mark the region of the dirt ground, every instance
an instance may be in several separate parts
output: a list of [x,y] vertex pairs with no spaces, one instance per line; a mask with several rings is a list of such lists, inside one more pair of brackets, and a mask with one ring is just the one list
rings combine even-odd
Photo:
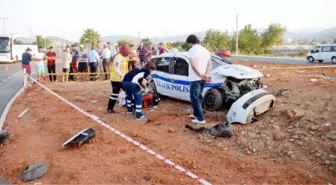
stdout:
[[[46,83],[49,88],[85,110],[99,117],[115,128],[203,178],[215,184],[336,184],[336,146],[335,137],[330,137],[325,134],[336,129],[336,81],[322,79],[321,72],[336,76],[336,69],[292,70],[266,70],[275,67],[288,67],[297,65],[281,65],[240,62],[249,66],[253,64],[266,75],[262,81],[271,93],[275,93],[283,87],[290,90],[278,97],[273,109],[261,116],[259,121],[245,125],[232,125],[234,135],[230,138],[214,138],[204,133],[196,133],[184,129],[184,125],[190,121],[185,110],[191,104],[167,98],[162,99],[157,110],[145,112],[153,122],[146,124],[125,113],[125,107],[118,107],[113,115],[106,113],[106,107],[111,87],[109,82],[86,82]],[[72,108],[37,85],[33,85],[25,94],[16,100],[8,115],[4,128],[9,130],[10,134],[9,142],[0,149],[0,176],[4,176],[10,183],[21,184],[21,174],[25,166],[37,162],[43,162],[49,165],[48,173],[32,183],[53,184],[110,184],[114,183],[127,184],[196,184],[196,181],[153,157]],[[78,132],[89,127],[96,129],[97,135],[91,142],[79,148],[60,149],[63,142]],[[205,116],[208,123],[219,123],[225,121],[227,109],[217,112],[206,112]],[[22,118],[18,118],[19,114],[27,108],[31,109]],[[317,79],[316,83],[310,80]]]

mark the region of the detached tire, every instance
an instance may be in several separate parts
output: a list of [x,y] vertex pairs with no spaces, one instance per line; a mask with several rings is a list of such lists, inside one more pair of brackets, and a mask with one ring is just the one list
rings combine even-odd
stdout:
[[209,90],[208,90],[204,97],[203,102],[203,104],[204,108],[210,111],[216,111],[220,110],[223,104],[223,97],[221,92],[217,89],[211,89]]
[[310,55],[307,59],[309,63],[313,63],[314,62],[314,58],[311,56]]

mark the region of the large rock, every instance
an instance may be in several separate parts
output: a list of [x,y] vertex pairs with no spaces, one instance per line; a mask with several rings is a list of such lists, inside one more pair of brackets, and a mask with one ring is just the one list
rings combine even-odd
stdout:
[[284,141],[282,140],[286,139],[286,134],[282,132],[274,132],[273,137],[274,140],[277,141]]
[[295,120],[302,118],[304,116],[304,112],[296,109],[293,109],[289,110],[285,110],[283,113],[283,115],[292,121]]
[[332,140],[336,140],[336,130],[332,130],[334,131],[331,131],[327,133],[326,132],[326,137]]
[[0,184],[3,185],[8,185],[9,183],[8,182],[4,177],[0,176]]
[[48,166],[46,164],[42,163],[35,163],[35,164],[28,166],[24,169],[21,179],[24,182],[28,182],[36,179],[42,176],[47,172],[48,168]]

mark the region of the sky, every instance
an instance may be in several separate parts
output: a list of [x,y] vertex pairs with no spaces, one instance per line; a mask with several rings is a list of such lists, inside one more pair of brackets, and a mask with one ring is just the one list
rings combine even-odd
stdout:
[[[139,32],[141,38],[159,36],[157,37],[171,36],[190,33],[200,31],[205,31],[210,28],[232,31],[236,30],[236,16],[238,13],[239,19],[239,30],[247,24],[251,24],[255,28],[266,28],[271,23],[280,23],[286,26],[288,30],[296,32],[315,32],[334,27],[336,26],[336,13],[335,9],[336,5],[336,0],[218,0],[168,0],[164,1],[154,0],[46,0],[0,0],[0,17],[8,17],[5,21],[6,33],[18,33],[28,35],[32,34],[35,35],[40,34],[44,36],[58,36],[73,41],[77,41],[85,28],[92,28],[98,31],[102,36],[121,35],[130,35],[138,37]],[[2,21],[0,27],[0,33],[3,33]]]

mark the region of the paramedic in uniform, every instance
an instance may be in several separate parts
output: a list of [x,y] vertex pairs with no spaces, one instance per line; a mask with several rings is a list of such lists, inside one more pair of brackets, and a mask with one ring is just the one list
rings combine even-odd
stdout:
[[112,66],[110,76],[112,88],[112,93],[109,100],[108,105],[108,109],[106,110],[110,113],[115,113],[114,108],[116,102],[118,98],[121,87],[121,82],[123,78],[123,77],[128,71],[128,60],[127,58],[131,52],[131,51],[128,45],[124,44],[120,46],[120,50],[114,57],[112,62]]
[[210,52],[205,48],[199,44],[199,39],[194,35],[189,35],[186,41],[190,48],[188,52],[188,57],[190,61],[192,69],[190,76],[195,80],[190,83],[190,98],[192,105],[193,109],[193,113],[188,117],[192,118],[192,123],[197,124],[205,124],[205,121],[202,108],[202,104],[203,100],[202,93],[206,82],[209,77],[209,74],[212,67],[212,64],[210,56]]
[[127,95],[126,99],[127,111],[129,113],[133,113],[133,108],[131,104],[132,100],[132,97],[134,97],[135,101],[136,120],[147,120],[147,117],[142,114],[142,93],[143,91],[147,93],[148,93],[148,91],[147,84],[150,82],[151,78],[150,74],[155,68],[154,64],[151,62],[147,62],[143,68],[139,68],[137,67],[132,70],[125,75],[122,82],[122,85]]

